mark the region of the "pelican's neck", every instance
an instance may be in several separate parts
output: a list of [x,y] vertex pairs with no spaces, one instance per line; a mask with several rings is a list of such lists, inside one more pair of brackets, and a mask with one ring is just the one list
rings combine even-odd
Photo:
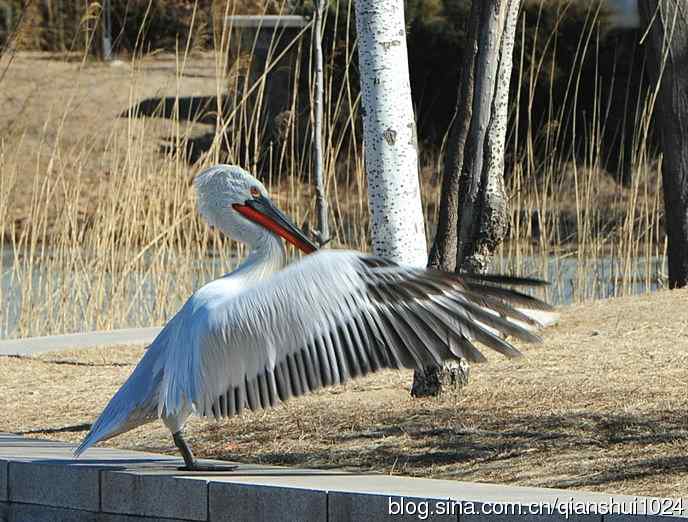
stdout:
[[243,278],[256,281],[267,278],[274,273],[282,269],[286,263],[286,252],[282,240],[272,233],[267,232],[251,245],[249,244],[250,252],[246,259],[231,273],[231,276],[239,276]]

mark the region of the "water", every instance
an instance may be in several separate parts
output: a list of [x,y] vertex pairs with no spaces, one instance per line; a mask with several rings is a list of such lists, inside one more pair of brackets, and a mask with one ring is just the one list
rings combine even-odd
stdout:
[[[180,264],[170,255],[164,265],[169,268],[164,277],[157,277],[155,283],[143,272],[131,272],[124,280],[112,278],[111,274],[89,274],[86,278],[82,273],[66,272],[50,273],[38,267],[29,272],[26,268],[13,272],[14,257],[10,248],[4,248],[0,284],[2,303],[0,311],[0,339],[16,337],[22,320],[31,323],[22,327],[31,329],[29,335],[41,335],[65,331],[86,331],[109,327],[124,328],[160,324],[171,317],[193,290],[229,269],[228,263],[215,256],[195,261],[190,268],[185,266],[181,275],[174,269]],[[546,258],[524,257],[521,274],[539,276],[546,265],[547,280],[552,284],[542,296],[555,305],[568,304],[583,296],[587,298],[604,298],[613,297],[621,293],[618,283],[623,267],[618,258],[603,257],[581,261],[574,257],[552,257]],[[667,273],[663,258],[635,258],[633,262],[632,274],[625,293],[638,294],[657,290],[660,286],[661,274]],[[31,276],[31,303],[22,303],[19,279]],[[114,306],[111,301],[114,284],[120,289],[118,305]],[[501,271],[508,273],[513,272],[502,264]],[[30,306],[31,310],[22,314],[23,306]],[[116,317],[111,324],[102,318],[109,318]],[[646,274],[649,269],[650,276],[648,285]],[[499,262],[493,271],[500,271]],[[95,291],[103,295],[94,296]]]
[[[637,295],[655,291],[663,287],[662,282],[667,272],[666,260],[661,257],[639,257],[632,259],[625,289],[621,287],[621,282],[624,278],[624,263],[617,257],[605,256],[581,261],[576,257],[559,257],[551,256],[546,258],[538,257],[526,257],[522,258],[523,266],[520,273],[538,278],[544,273],[543,268],[546,264],[546,280],[551,284],[546,290],[546,300],[555,305],[565,305],[581,299],[604,299],[624,295]],[[502,267],[502,271],[509,274],[514,271]],[[499,271],[499,264],[495,263],[495,271]]]
[[[68,332],[89,331],[112,327],[117,328],[148,326],[162,323],[174,314],[194,289],[230,270],[236,259],[230,263],[218,257],[211,257],[194,261],[191,267],[186,266],[180,271],[174,269],[181,263],[172,256],[167,255],[164,263],[167,268],[164,274],[157,274],[154,282],[146,272],[132,271],[124,277],[107,273],[97,273],[48,270],[37,263],[30,270],[27,262],[23,260],[14,268],[14,255],[11,249],[6,247],[3,252],[0,276],[0,295],[2,302],[0,313],[0,339],[17,337],[20,329],[24,332],[29,328],[29,336]],[[22,289],[28,286],[30,277],[30,302],[22,302]],[[107,322],[114,315],[113,325]]]

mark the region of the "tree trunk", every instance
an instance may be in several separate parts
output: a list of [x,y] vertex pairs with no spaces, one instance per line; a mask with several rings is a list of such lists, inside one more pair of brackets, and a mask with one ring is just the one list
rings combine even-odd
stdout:
[[404,2],[400,0],[355,0],[364,129],[365,163],[367,176],[373,250],[376,254],[409,266],[426,266],[427,251],[424,221],[420,196],[416,133],[411,97],[404,17]]
[[325,189],[323,148],[322,144],[323,134],[323,119],[324,85],[322,41],[323,37],[323,19],[328,0],[316,0],[314,16],[315,18],[313,40],[315,60],[315,76],[313,113],[313,146],[316,196],[316,209],[318,228],[315,235],[318,242],[321,247],[328,243],[330,239],[328,216],[328,206]]
[[668,244],[669,288],[684,287],[688,285],[688,3],[684,0],[639,0],[641,27],[650,27],[647,35],[648,47],[648,70],[651,80],[658,86],[656,102],[658,127],[660,128],[663,153],[662,176],[665,210],[665,222]]
[[509,87],[512,67],[512,54],[520,0],[490,0],[479,3],[480,15],[478,42],[478,52],[475,60],[473,113],[467,139],[459,191],[459,225],[457,255],[457,266],[467,271],[485,271],[495,249],[504,238],[508,227],[508,209],[503,176]]
[[112,61],[112,36],[111,13],[111,5],[110,0],[102,0],[102,25],[101,29],[102,33],[102,57],[104,61]]
[[[503,177],[509,88],[512,65],[512,54],[520,0],[474,0],[468,24],[468,38],[461,66],[461,76],[454,117],[450,131],[444,167],[437,234],[432,247],[429,262],[430,267],[446,270],[485,271],[495,249],[504,238],[508,227],[508,209]],[[447,384],[465,384],[468,380],[468,366],[463,360],[459,365],[426,368],[415,373],[412,394],[416,396],[438,395]]]

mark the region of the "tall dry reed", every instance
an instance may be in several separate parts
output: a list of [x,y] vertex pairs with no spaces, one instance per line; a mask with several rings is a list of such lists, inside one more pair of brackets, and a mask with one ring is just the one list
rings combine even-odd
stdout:
[[[200,284],[230,270],[243,254],[242,247],[206,227],[196,215],[191,184],[193,173],[217,161],[239,162],[250,170],[258,169],[275,199],[297,223],[315,226],[308,93],[298,86],[313,84],[307,58],[310,52],[310,27],[305,28],[287,47],[295,54],[292,88],[278,139],[262,115],[266,102],[266,77],[277,65],[285,44],[275,45],[265,73],[251,73],[257,41],[237,43],[237,32],[226,22],[214,29],[216,45],[210,56],[213,81],[208,83],[209,109],[190,117],[182,114],[183,80],[189,66],[200,57],[190,41],[180,42],[175,56],[176,90],[172,114],[167,114],[163,101],[147,118],[135,110],[114,121],[103,121],[101,135],[65,145],[73,108],[78,101],[78,87],[59,109],[45,114],[46,133],[35,159],[28,162],[21,144],[29,130],[18,124],[0,138],[0,229],[7,239],[0,246],[3,269],[0,290],[0,337],[17,337],[164,323]],[[592,8],[564,96],[573,101],[549,120],[564,122],[571,118],[582,89],[593,89],[597,104],[589,129],[551,125],[543,130],[528,122],[526,137],[518,133],[527,114],[513,113],[510,137],[521,151],[507,171],[512,217],[510,236],[494,260],[496,269],[548,278],[558,283],[548,294],[550,299],[579,301],[609,295],[621,295],[658,286],[665,254],[658,165],[647,150],[653,99],[627,99],[627,110],[639,130],[629,152],[634,173],[630,187],[614,183],[604,169],[599,145],[603,135],[609,94],[605,85],[581,86],[582,62],[595,57],[599,28],[595,21],[599,14]],[[359,128],[359,98],[352,71],[356,60],[355,42],[349,37],[354,12],[349,8],[332,10],[328,15],[346,17],[331,27],[347,29],[344,35],[330,39],[345,45],[324,50],[329,62],[325,68],[324,172],[329,199],[333,246],[368,250],[369,240],[366,185]],[[423,202],[430,231],[435,219],[442,151],[421,150]],[[542,56],[523,42],[524,54],[516,57],[518,81],[531,87],[526,96],[535,97],[535,86],[553,80]],[[148,65],[157,58],[139,50],[130,57],[129,107],[136,107],[142,96],[140,87]],[[188,151],[199,144],[193,126],[211,113],[214,129],[202,153],[194,156]],[[104,71],[84,60],[72,78],[75,86],[86,84],[90,75]],[[164,115],[170,148],[151,155],[150,143],[159,141],[159,117]],[[29,194],[24,214],[17,220],[15,205],[21,194]],[[336,53],[344,53],[345,73],[334,75]],[[547,41],[544,52],[551,52],[556,34],[537,34]],[[102,175],[93,181],[94,164]],[[223,17],[233,14],[227,3]],[[35,175],[26,176],[27,163]],[[24,185],[31,178],[30,191]]]

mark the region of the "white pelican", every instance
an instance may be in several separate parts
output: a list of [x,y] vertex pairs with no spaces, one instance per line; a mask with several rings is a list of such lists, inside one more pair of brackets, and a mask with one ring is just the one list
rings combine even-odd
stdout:
[[79,455],[94,444],[161,417],[183,457],[186,470],[218,470],[197,464],[181,433],[189,415],[227,417],[240,414],[246,407],[252,410],[271,408],[290,398],[386,368],[417,368],[461,357],[473,362],[485,360],[474,344],[474,340],[511,358],[521,354],[498,334],[508,334],[529,342],[541,341],[531,330],[540,325],[533,317],[536,311],[551,310],[548,305],[532,297],[499,286],[495,283],[533,285],[538,281],[496,276],[465,276],[400,266],[384,259],[354,251],[325,250],[285,267],[286,254],[281,237],[307,254],[318,248],[273,205],[263,184],[238,166],[218,165],[206,169],[194,179],[199,210],[206,220],[228,235],[247,244],[251,252],[235,271],[203,286],[193,294],[152,343],[128,379],[110,401],[74,454]]

